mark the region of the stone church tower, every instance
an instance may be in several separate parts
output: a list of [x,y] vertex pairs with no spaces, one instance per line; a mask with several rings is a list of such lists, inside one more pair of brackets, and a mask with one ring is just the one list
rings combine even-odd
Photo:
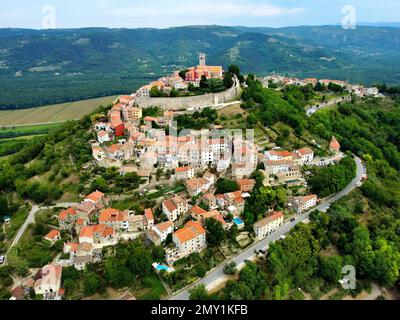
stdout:
[[206,66],[206,54],[204,53],[200,53],[199,56],[199,66]]

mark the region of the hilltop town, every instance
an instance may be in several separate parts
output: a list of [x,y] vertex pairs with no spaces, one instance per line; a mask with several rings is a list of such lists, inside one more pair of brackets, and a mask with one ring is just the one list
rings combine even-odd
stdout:
[[[162,248],[164,255],[161,263],[156,261],[151,265],[157,273],[174,273],[177,262],[194,254],[203,252],[209,244],[210,229],[233,234],[232,242],[223,254],[228,256],[264,239],[273,233],[289,220],[293,222],[296,218],[316,207],[320,200],[317,195],[310,192],[307,181],[310,168],[337,165],[345,156],[337,139],[333,136],[324,157],[316,156],[314,148],[310,146],[289,150],[279,147],[268,149],[258,144],[253,136],[244,136],[242,130],[233,130],[211,123],[209,129],[195,130],[178,130],[176,116],[186,111],[164,108],[152,108],[153,115],[145,115],[150,110],[139,107],[144,99],[186,99],[191,89],[205,87],[204,83],[213,79],[220,81],[226,79],[221,66],[206,66],[204,53],[199,55],[199,66],[178,71],[140,88],[133,94],[119,97],[105,116],[95,117],[91,130],[96,138],[90,142],[94,162],[100,167],[117,168],[121,176],[133,174],[141,178],[140,194],[144,197],[153,193],[158,184],[166,183],[172,186],[174,191],[158,198],[152,207],[144,207],[142,213],[134,209],[120,210],[112,207],[111,196],[97,190],[85,196],[83,201],[58,212],[58,226],[42,238],[50,244],[69,238],[63,245],[62,252],[52,264],[44,266],[36,276],[27,280],[22,287],[30,285],[36,294],[50,300],[63,298],[65,291],[61,284],[62,268],[72,267],[79,271],[86,270],[89,265],[102,261],[106,248],[114,247],[123,242],[141,239],[148,245]],[[254,189],[283,186],[301,191],[285,190],[285,201],[278,211],[273,207],[257,214],[259,218],[248,226],[243,214]],[[310,84],[314,86],[322,82],[315,79],[291,79],[283,77],[269,76],[260,81],[266,86],[294,84],[300,86]],[[358,86],[350,87],[344,82],[329,80],[328,86],[337,85],[363,94],[376,95],[375,90],[369,91]],[[186,112],[212,110],[221,105],[219,100],[215,105],[206,105],[201,108],[188,105]],[[239,81],[240,74],[230,73],[230,86],[236,86]],[[167,170],[170,174],[155,178],[158,173]]]

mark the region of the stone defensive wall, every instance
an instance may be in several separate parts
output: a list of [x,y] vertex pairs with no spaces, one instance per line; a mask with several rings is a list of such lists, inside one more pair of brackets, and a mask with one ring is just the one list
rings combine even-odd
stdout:
[[159,107],[167,110],[180,111],[180,110],[197,109],[202,107],[213,106],[228,102],[234,99],[240,95],[240,84],[237,78],[235,78],[233,87],[225,91],[221,92],[195,96],[185,97],[166,97],[158,98],[148,97],[136,98],[136,105],[141,108],[155,107]]

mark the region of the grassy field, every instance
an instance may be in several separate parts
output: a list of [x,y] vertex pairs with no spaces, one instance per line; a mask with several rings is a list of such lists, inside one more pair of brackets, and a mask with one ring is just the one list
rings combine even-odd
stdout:
[[37,124],[31,125],[7,127],[3,125],[4,126],[0,128],[0,134],[3,133],[3,134],[11,132],[17,132],[21,134],[29,134],[29,136],[31,132],[47,131],[53,129],[54,129],[60,126],[60,123],[50,123],[48,124]]
[[77,120],[90,113],[101,105],[109,105],[117,96],[107,96],[109,97],[98,98],[73,102],[59,104],[40,107],[28,109],[0,111],[0,127],[25,126],[52,123],[59,123],[71,120]]

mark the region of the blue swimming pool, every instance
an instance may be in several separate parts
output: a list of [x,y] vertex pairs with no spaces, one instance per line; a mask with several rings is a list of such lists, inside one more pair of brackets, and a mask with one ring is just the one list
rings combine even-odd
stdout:
[[233,219],[234,223],[238,225],[241,225],[245,223],[239,218],[237,217]]
[[156,268],[157,271],[161,271],[162,270],[167,271],[167,272],[171,270],[172,269],[167,266],[159,264]]

